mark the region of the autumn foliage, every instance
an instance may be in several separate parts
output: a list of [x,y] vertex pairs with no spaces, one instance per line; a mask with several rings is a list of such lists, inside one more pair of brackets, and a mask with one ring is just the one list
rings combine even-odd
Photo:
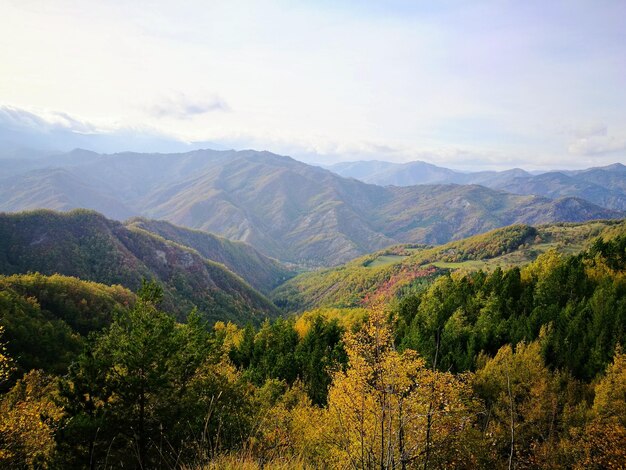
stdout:
[[[59,285],[60,279],[28,281],[28,297],[16,278],[0,292],[0,384],[0,468],[184,468],[189,469],[238,468],[423,469],[447,468],[526,469],[626,469],[626,355],[623,351],[626,329],[625,238],[596,242],[586,254],[569,257],[549,252],[527,267],[439,277],[419,290],[351,312],[329,309],[244,327],[222,322],[209,326],[193,311],[182,324],[159,308],[163,292],[155,283],[145,282],[135,298],[101,289],[106,315],[93,314],[82,298],[37,291]],[[27,324],[41,331],[41,347],[22,325]],[[79,281],[63,281],[63,285],[76,287]],[[73,315],[61,316],[59,304]],[[56,299],[42,308],[42,299]],[[117,297],[133,301],[117,304]]]

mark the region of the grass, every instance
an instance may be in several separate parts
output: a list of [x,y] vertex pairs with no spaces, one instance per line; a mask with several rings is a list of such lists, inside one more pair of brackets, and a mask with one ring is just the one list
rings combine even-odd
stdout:
[[365,265],[366,267],[371,268],[379,267],[394,264],[403,260],[407,256],[401,255],[388,254],[379,256]]
[[276,457],[269,460],[256,459],[248,455],[245,452],[240,454],[222,455],[215,458],[210,462],[206,464],[183,466],[182,470],[276,470],[303,470],[307,468],[303,460],[297,457]]

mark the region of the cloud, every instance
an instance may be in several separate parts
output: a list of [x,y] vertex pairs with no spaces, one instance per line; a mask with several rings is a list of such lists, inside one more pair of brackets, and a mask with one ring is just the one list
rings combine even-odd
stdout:
[[[20,147],[47,150],[67,151],[78,147],[105,153],[126,151],[149,152],[183,152],[199,148],[267,150],[313,164],[330,164],[342,161],[369,160],[385,160],[399,163],[418,160],[460,170],[501,169],[520,167],[528,170],[566,168],[583,168],[622,160],[615,153],[626,149],[626,139],[620,139],[616,130],[610,133],[606,125],[595,124],[559,129],[560,133],[569,139],[569,153],[565,152],[567,142],[552,153],[515,151],[459,145],[442,145],[432,142],[417,146],[409,142],[388,142],[373,140],[335,140],[316,135],[284,137],[280,132],[266,132],[262,131],[233,133],[213,131],[198,139],[180,139],[172,132],[168,133],[144,126],[103,125],[103,122],[93,122],[63,112],[37,109],[26,109],[0,105],[0,155],[3,148]],[[187,121],[181,120],[179,125],[184,126]]]
[[557,135],[561,135],[570,138],[581,139],[596,136],[606,136],[608,133],[608,126],[606,123],[598,121],[588,121],[590,122],[565,123],[561,123],[554,126],[554,131]]
[[78,147],[98,152],[109,153],[126,151],[147,152],[178,152],[192,150],[191,144],[153,129],[145,127],[111,126],[100,126],[62,112],[46,110],[28,110],[16,107],[0,105],[0,151],[12,148],[27,148],[41,150],[68,151]]
[[598,134],[599,135],[590,135],[576,139],[568,145],[568,153],[575,155],[587,156],[604,155],[622,151],[626,151],[626,138],[622,138],[614,136]]
[[73,117],[64,112],[48,111],[43,110],[36,113],[22,108],[4,105],[0,105],[0,126],[18,131],[33,130],[48,132],[59,130],[65,130],[80,133],[90,133],[97,132],[97,128],[93,124]]
[[161,118],[170,117],[181,119],[187,119],[196,116],[214,112],[226,112],[230,111],[230,107],[223,99],[216,95],[211,96],[207,98],[193,99],[182,93],[162,99],[157,103],[147,108],[148,113],[155,117]]

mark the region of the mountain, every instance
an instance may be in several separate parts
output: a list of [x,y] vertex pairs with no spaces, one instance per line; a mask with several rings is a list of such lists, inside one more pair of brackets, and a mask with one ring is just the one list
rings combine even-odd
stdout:
[[[74,206],[93,207],[95,198],[111,217],[115,211],[165,220],[180,226],[212,232],[233,240],[245,241],[263,253],[280,260],[310,267],[336,265],[364,254],[398,243],[441,243],[515,223],[537,224],[560,221],[575,221],[622,217],[622,213],[601,208],[581,199],[567,198],[556,200],[533,196],[516,195],[475,185],[434,185],[430,186],[382,187],[339,176],[329,171],[267,152],[202,150],[180,154],[145,154],[127,153],[104,155],[78,150],[68,154],[56,155],[38,161],[41,167],[4,180],[2,186],[11,187],[4,193],[14,201],[6,210],[19,210],[22,205],[46,207],[62,202],[69,208]],[[68,181],[66,191],[63,184],[52,184],[47,179],[61,169]],[[89,191],[76,190],[76,184],[86,181]],[[54,188],[52,201],[45,189]],[[18,179],[21,184],[12,187],[10,182]]]
[[431,282],[432,278],[451,270],[490,270],[524,265],[534,260],[537,256],[550,250],[568,254],[575,254],[589,246],[598,236],[608,239],[626,235],[626,221],[611,220],[580,223],[563,223],[550,225],[532,226],[520,224],[502,228],[438,246],[408,244],[395,246],[361,257],[341,266],[301,274],[276,289],[271,296],[275,303],[287,311],[299,311],[322,308],[347,308],[366,307],[381,297],[387,302],[394,297],[403,295]]
[[409,162],[403,164],[381,161],[358,161],[354,162],[342,162],[325,167],[335,173],[345,177],[354,178],[367,183],[383,185],[409,186],[419,184],[456,183],[455,177],[463,175],[452,170],[420,161]]
[[295,271],[287,268],[276,260],[265,256],[248,244],[241,242],[234,242],[207,232],[183,228],[164,221],[153,220],[142,218],[133,218],[124,225],[130,228],[141,229],[160,236],[167,240],[192,248],[205,258],[223,264],[233,272],[240,276],[256,289],[264,293],[268,293],[273,289],[295,275]]
[[576,171],[555,171],[537,174],[532,174],[521,169],[514,169],[502,171],[485,171],[469,173],[459,172],[418,161],[401,164],[377,161],[342,162],[326,168],[342,176],[354,178],[364,182],[382,185],[408,186],[420,184],[476,184],[521,195],[536,195],[556,199],[566,197],[574,197],[581,198],[605,208],[622,211],[626,210],[626,166],[619,163],[607,166]]
[[582,198],[600,206],[618,210],[626,210],[626,173],[619,173],[598,168],[570,176],[560,172],[551,172],[529,177],[518,177],[498,182],[493,182],[487,186],[500,189],[516,194],[535,194],[551,198],[574,197]]
[[156,279],[164,286],[163,308],[182,319],[195,306],[210,321],[229,320],[242,324],[249,322],[260,323],[264,318],[277,316],[278,311],[270,301],[221,264],[208,260],[192,249],[166,240],[145,230],[126,226],[92,211],[76,210],[66,213],[41,210],[12,214],[0,214],[0,273],[7,275],[38,271],[44,275],[59,274],[110,285],[118,283],[134,291],[140,286],[142,278]]
[[90,208],[114,219],[123,220],[137,214],[114,196],[115,191],[98,182],[91,179],[78,177],[66,169],[60,168],[52,169],[38,169],[22,174],[0,179],[0,211],[11,212],[44,208],[62,211],[80,208]]
[[415,161],[404,163],[397,163],[381,161],[357,161],[353,162],[341,162],[325,168],[341,176],[354,178],[367,183],[382,185],[408,186],[420,184],[478,184],[489,186],[487,183],[494,180],[501,181],[516,177],[522,177],[533,176],[529,173],[518,168],[502,171],[461,172],[438,166],[421,161]]

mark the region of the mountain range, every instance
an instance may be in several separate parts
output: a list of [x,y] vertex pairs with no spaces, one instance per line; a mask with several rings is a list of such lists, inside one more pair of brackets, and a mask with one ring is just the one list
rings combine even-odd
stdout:
[[[307,267],[337,265],[364,254],[398,243],[422,243],[439,244],[514,223],[538,224],[561,221],[578,221],[624,217],[623,211],[601,207],[582,198],[569,196],[556,199],[532,195],[520,195],[475,184],[443,184],[400,186],[379,186],[340,176],[330,171],[268,152],[200,150],[181,154],[140,154],[136,153],[100,154],[84,150],[43,157],[0,159],[0,210],[7,211],[46,208],[65,211],[81,207],[94,209],[118,221],[138,216],[164,220],[180,226],[215,233],[233,240],[244,241],[263,253],[279,260]],[[162,226],[156,231],[162,236],[168,232],[174,241],[188,240],[189,234],[174,233]],[[620,166],[613,178],[615,188],[620,186]],[[594,174],[599,186],[604,173]],[[494,175],[482,175],[487,180]]]
[[397,163],[381,161],[356,161],[337,163],[326,168],[342,176],[354,178],[367,183],[389,186],[408,186],[422,184],[476,184],[521,195],[537,195],[555,199],[566,197],[574,197],[581,198],[603,207],[621,211],[626,210],[626,166],[618,163],[607,166],[574,171],[552,171],[538,174],[534,174],[518,168],[504,171],[485,171],[464,173],[419,161],[404,163]]

